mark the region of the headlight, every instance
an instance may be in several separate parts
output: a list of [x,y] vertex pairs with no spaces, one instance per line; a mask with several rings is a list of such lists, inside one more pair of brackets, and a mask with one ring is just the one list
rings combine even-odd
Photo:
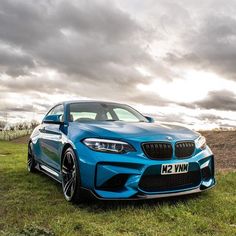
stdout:
[[125,153],[135,151],[135,149],[129,144],[125,142],[113,140],[104,139],[94,138],[87,138],[82,141],[86,146],[95,151],[105,152],[116,153]]
[[206,138],[203,136],[199,136],[201,137],[198,137],[195,141],[196,148],[199,149],[200,148],[201,149],[205,149],[206,147]]

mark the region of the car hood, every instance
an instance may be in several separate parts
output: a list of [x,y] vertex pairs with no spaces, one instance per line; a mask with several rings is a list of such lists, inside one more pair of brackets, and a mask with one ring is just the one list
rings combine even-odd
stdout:
[[165,140],[192,140],[196,139],[200,134],[184,127],[173,125],[168,124],[148,123],[141,122],[137,123],[129,123],[120,121],[110,122],[106,121],[102,122],[77,123],[78,128],[87,131],[92,132],[94,135],[105,138],[121,139],[125,140],[130,139],[138,141],[151,141],[160,140],[158,141]]

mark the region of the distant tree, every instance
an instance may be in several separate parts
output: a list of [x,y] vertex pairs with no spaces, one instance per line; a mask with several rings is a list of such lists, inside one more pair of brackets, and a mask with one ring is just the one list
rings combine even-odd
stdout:
[[25,130],[29,129],[29,123],[25,122],[21,123],[23,124],[23,129]]
[[11,125],[10,127],[9,125],[9,130],[12,131],[13,131],[17,128],[16,127],[15,125]]
[[35,120],[32,120],[30,124],[30,128],[33,129],[40,124],[39,123],[39,122]]
[[5,127],[6,126],[6,122],[4,121],[0,121],[0,130],[3,130]]
[[17,127],[18,130],[23,130],[24,128],[24,124],[23,123],[19,123]]

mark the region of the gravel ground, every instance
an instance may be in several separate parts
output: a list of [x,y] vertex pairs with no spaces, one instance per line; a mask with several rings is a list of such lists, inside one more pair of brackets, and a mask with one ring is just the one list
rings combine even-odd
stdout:
[[236,131],[206,131],[202,132],[199,132],[206,137],[207,141],[207,143],[210,147],[215,155],[216,169],[221,169],[226,170],[224,169],[231,170],[236,170]]

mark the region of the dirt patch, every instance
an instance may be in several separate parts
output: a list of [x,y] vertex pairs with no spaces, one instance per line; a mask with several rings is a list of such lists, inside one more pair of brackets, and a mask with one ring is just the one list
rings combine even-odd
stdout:
[[30,136],[31,135],[27,135],[27,136],[20,137],[10,141],[12,143],[23,144],[27,144],[29,140]]
[[205,136],[207,140],[207,143],[212,150],[215,156],[216,168],[219,169],[236,170],[236,131],[205,131],[200,133]]

